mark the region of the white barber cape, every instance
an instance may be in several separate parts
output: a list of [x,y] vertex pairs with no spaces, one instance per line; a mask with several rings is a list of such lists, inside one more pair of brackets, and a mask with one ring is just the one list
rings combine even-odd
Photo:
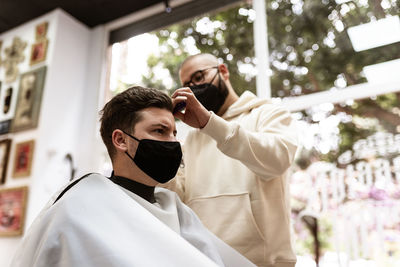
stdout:
[[62,267],[66,266],[81,267],[99,267],[103,266],[112,267],[157,267],[186,267],[225,266],[240,267],[255,266],[245,258],[208,231],[201,223],[193,211],[182,203],[175,193],[163,188],[155,188],[155,195],[156,203],[152,204],[144,199],[116,184],[104,176],[97,174],[91,174],[74,185],[55,203],[56,195],[38,216],[25,236],[12,261],[11,267],[49,267],[53,266]]

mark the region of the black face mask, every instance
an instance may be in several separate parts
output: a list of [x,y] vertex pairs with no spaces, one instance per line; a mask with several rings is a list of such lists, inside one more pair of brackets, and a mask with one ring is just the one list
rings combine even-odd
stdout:
[[[221,79],[218,72],[211,81],[210,83],[206,83],[198,85],[189,86],[198,100],[207,110],[212,111],[217,114],[220,109],[224,103],[228,94],[228,91],[226,87],[227,86],[221,87]],[[212,83],[215,78],[218,73],[219,79],[219,86],[217,87],[214,85]]]
[[174,178],[176,174],[181,163],[182,157],[182,152],[181,147],[179,142],[159,141],[158,140],[142,139],[140,140],[129,134],[123,131],[125,134],[139,142],[136,153],[134,158],[127,152],[125,152],[128,156],[142,171],[155,180],[160,183],[165,183]]

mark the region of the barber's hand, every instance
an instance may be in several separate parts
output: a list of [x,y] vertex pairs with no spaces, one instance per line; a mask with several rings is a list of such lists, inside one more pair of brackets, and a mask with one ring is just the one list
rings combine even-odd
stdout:
[[182,102],[186,102],[185,112],[178,111],[173,115],[188,125],[195,128],[203,128],[208,122],[211,115],[209,111],[197,100],[193,92],[188,87],[184,87],[176,90],[172,96],[173,106],[175,107],[178,103]]

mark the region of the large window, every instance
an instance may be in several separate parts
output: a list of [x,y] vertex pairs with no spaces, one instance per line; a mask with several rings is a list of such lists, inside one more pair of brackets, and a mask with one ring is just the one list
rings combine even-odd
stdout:
[[[292,114],[299,121],[298,128],[302,144],[291,176],[292,204],[297,253],[299,257],[299,266],[312,266],[316,260],[322,266],[398,266],[400,262],[400,204],[399,157],[400,119],[399,115],[400,91],[398,72],[400,68],[400,1],[285,1],[267,1],[269,50],[271,67],[271,87],[273,96],[294,99],[298,96],[304,101],[299,105],[306,108]],[[334,94],[356,96],[357,100],[349,98],[339,102],[333,102],[328,98]],[[391,82],[394,89],[391,94],[381,94],[386,84]],[[323,101],[313,102],[313,95],[329,96]],[[365,94],[361,89],[372,93]]]
[[[271,86],[272,96],[279,97],[295,96],[335,89],[342,89],[349,86],[361,83],[383,81],[387,80],[390,73],[395,73],[394,68],[400,68],[400,22],[399,18],[400,10],[400,2],[395,0],[360,0],[356,1],[342,0],[270,0],[266,1],[268,22],[268,34],[271,74]],[[392,64],[376,64],[388,61]]]

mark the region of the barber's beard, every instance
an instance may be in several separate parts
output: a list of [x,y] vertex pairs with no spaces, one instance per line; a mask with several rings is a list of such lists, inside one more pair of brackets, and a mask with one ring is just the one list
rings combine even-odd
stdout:
[[220,89],[222,92],[226,92],[227,96],[229,93],[229,91],[225,81],[221,79],[221,84]]
[[229,91],[225,81],[220,77],[222,76],[219,76],[219,80],[218,89],[219,87],[221,98],[222,96],[224,100],[220,108],[221,109],[229,95]]

